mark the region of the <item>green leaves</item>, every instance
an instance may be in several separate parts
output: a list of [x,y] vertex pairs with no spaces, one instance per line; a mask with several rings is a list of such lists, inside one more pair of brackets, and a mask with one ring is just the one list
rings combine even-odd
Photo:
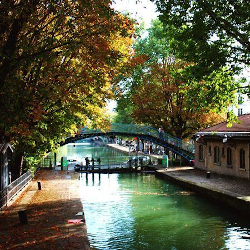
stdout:
[[249,1],[226,1],[222,0],[214,1],[210,0],[206,1],[192,1],[184,0],[171,1],[155,0],[158,10],[161,14],[160,19],[163,23],[168,37],[171,41],[171,48],[175,51],[175,55],[181,59],[195,63],[195,72],[199,71],[199,76],[203,75],[207,75],[224,66],[229,65],[233,71],[237,71],[238,69],[250,64],[250,28],[249,15],[250,5]]
[[69,133],[76,132],[78,128],[85,125],[105,127],[109,120],[105,111],[106,100],[113,97],[112,89],[116,88],[117,84],[116,77],[130,57],[132,51],[131,47],[134,28],[133,22],[126,17],[115,12],[110,6],[110,1],[106,0],[96,1],[66,1],[62,2],[47,0],[41,1],[29,1],[28,5],[24,0],[14,6],[4,1],[0,3],[1,10],[0,19],[5,21],[0,24],[1,31],[0,38],[1,43],[0,48],[0,101],[1,111],[0,132],[11,137],[17,150],[26,151],[26,156],[33,155],[40,155],[47,151],[54,149],[60,141],[64,139]]
[[239,83],[232,78],[231,72],[225,68],[221,69],[213,72],[199,81],[195,80],[191,80],[190,84],[192,86],[189,91],[188,103],[191,104],[193,103],[193,99],[194,95],[199,106],[195,108],[202,109],[209,109],[213,111],[218,113],[222,112],[226,112],[229,105],[235,104],[236,100],[236,94]]
[[[117,109],[118,113],[119,122],[123,121],[126,117],[131,116],[134,122],[150,124],[155,127],[163,127],[165,131],[178,137],[183,138],[188,137],[198,130],[214,124],[224,119],[227,111],[227,107],[235,102],[235,95],[238,85],[232,76],[232,72],[225,67],[217,68],[217,70],[210,70],[214,67],[204,69],[202,65],[192,62],[188,62],[179,59],[174,55],[171,46],[175,39],[170,40],[168,26],[164,27],[160,20],[155,20],[148,32],[148,36],[144,38],[139,38],[135,45],[136,55],[147,58],[144,63],[136,66],[127,82],[124,97],[119,100]],[[191,24],[182,24],[179,31],[186,31],[191,28],[193,28]],[[188,51],[188,43],[193,41],[185,41]]]

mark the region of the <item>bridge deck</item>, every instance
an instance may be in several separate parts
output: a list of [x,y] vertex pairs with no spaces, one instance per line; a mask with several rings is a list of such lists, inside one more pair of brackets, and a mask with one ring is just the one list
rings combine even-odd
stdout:
[[65,144],[79,140],[95,136],[121,136],[138,137],[138,138],[146,141],[147,140],[164,147],[179,155],[185,159],[189,161],[194,160],[194,145],[192,141],[188,141],[182,140],[164,132],[160,132],[156,129],[149,126],[144,125],[124,124],[112,124],[110,128],[104,131],[85,128],[81,129],[78,134],[72,137],[67,138],[63,144]]

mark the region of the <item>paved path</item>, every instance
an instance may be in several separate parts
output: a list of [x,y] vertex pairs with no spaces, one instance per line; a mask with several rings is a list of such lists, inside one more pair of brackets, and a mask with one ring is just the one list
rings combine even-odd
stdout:
[[[218,191],[231,193],[233,195],[237,195],[235,196],[250,198],[250,181],[244,179],[238,178],[234,178],[229,176],[212,173],[211,174],[210,178],[206,178],[206,172],[198,169],[194,169],[193,167],[178,167],[174,168],[168,168],[166,172],[166,170],[159,170],[164,172],[170,176],[192,182],[203,186],[207,188],[217,189]],[[161,169],[163,168],[158,168]]]
[[[165,167],[159,166],[161,165],[155,166],[151,166],[156,168],[159,173],[167,176],[180,182],[191,184],[201,188],[215,191],[219,193],[225,194],[249,203],[250,208],[250,181],[244,179],[231,177],[229,176],[212,173],[210,178],[206,178],[206,172],[198,169],[194,169],[193,167],[169,167],[166,171]],[[128,151],[128,148],[120,145],[114,144],[110,144],[110,146],[118,149],[122,151]],[[150,155],[153,157],[158,158],[162,158],[162,155]]]
[[[72,172],[49,170],[40,170],[35,180],[33,180],[26,191],[10,206],[4,209],[0,215],[0,248],[5,250],[12,249],[67,249],[71,250],[75,249],[90,250],[87,233],[80,196],[78,190],[79,180],[78,182],[79,174]],[[22,226],[19,221],[18,211],[25,209],[28,219],[28,224]],[[37,180],[41,182],[42,189],[38,190]]]
[[162,159],[162,155],[152,154],[145,154],[145,153],[141,151],[137,151],[139,152],[129,150],[129,148],[125,146],[121,145],[119,145],[114,143],[112,144],[107,144],[108,147],[116,148],[115,149],[123,152],[130,153],[131,156],[138,155],[150,156],[151,157],[157,159]]
[[[24,193],[10,206],[3,210],[0,214],[0,248],[5,250],[12,249],[67,249],[72,250],[77,249],[90,250],[84,216],[78,212],[83,212],[78,190],[79,180],[78,182],[79,174],[72,172],[49,170],[43,170],[38,173],[37,179],[32,182]],[[249,181],[211,173],[211,178],[206,178],[206,172],[188,167],[178,167],[165,169],[165,168],[158,166],[158,174],[171,178],[183,184],[187,184],[192,187],[197,191],[202,190],[203,194],[207,193],[208,195],[213,196],[221,201],[232,205],[237,209],[242,208],[246,213],[250,211],[250,183]],[[19,224],[18,211],[25,209],[28,217],[28,224],[24,225]],[[41,181],[42,190],[37,190],[37,181]],[[76,224],[68,222],[82,222]]]

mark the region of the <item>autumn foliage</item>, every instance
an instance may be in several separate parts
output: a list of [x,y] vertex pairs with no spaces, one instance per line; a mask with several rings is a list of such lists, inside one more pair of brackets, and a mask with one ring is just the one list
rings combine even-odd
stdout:
[[[224,119],[223,115],[210,111],[210,106],[202,107],[198,100],[198,96],[190,96],[190,92],[193,87],[188,81],[184,71],[190,64],[179,61],[175,61],[176,62],[162,64],[162,63],[151,64],[149,71],[143,75],[143,80],[144,84],[138,86],[132,97],[134,107],[132,115],[135,121],[150,124],[156,127],[163,127],[164,131],[180,138],[185,138],[191,136],[193,133],[201,128],[214,124]],[[200,86],[204,83],[200,82]]]
[[123,96],[119,99],[117,107],[117,121],[124,121],[148,124],[156,128],[163,127],[164,131],[180,138],[185,138],[189,137],[198,130],[214,124],[224,119],[227,111],[227,107],[233,103],[235,99],[235,93],[238,84],[233,78],[230,71],[226,68],[221,68],[206,76],[197,78],[195,73],[196,63],[178,59],[171,49],[171,40],[167,34],[167,27],[160,20],[156,19],[152,23],[145,36],[145,30],[142,29],[135,43],[135,58],[140,58],[139,63],[132,70],[132,74],[123,82]]
[[56,144],[69,133],[76,132],[78,128],[85,125],[94,126],[104,126],[109,123],[104,109],[106,100],[112,97],[117,83],[115,77],[128,61],[132,53],[131,47],[134,30],[134,25],[131,20],[113,10],[110,6],[110,1],[106,0],[69,1],[61,0],[25,0],[0,1],[0,83],[0,103],[1,111],[0,132],[5,136],[9,136],[15,144],[17,150],[31,154],[38,154],[55,148]]

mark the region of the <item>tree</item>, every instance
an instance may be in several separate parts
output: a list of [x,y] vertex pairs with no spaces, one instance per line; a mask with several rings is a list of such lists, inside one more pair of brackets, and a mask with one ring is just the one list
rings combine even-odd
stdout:
[[130,98],[127,97],[129,96],[123,95],[119,98],[119,101],[117,102],[116,113],[114,118],[114,122],[116,123],[120,123],[129,124],[133,122],[132,117],[132,107]]
[[213,71],[230,64],[232,71],[240,67],[250,66],[250,18],[249,14],[250,8],[250,2],[238,0],[232,1],[216,0],[218,1],[206,0],[196,0],[192,1],[186,0],[169,1],[161,0],[153,0],[157,4],[158,10],[161,14],[160,19],[163,23],[169,37],[170,45],[176,56],[186,61],[195,62],[195,72],[208,75]]
[[[152,64],[148,73],[143,75],[143,77],[145,84],[141,85],[137,88],[137,95],[132,95],[132,99],[134,106],[133,113],[133,117],[136,122],[149,124],[155,127],[163,127],[164,131],[173,135],[179,138],[186,138],[191,136],[196,131],[202,128],[215,124],[224,119],[225,109],[220,109],[218,113],[213,109],[213,100],[209,101],[209,96],[215,96],[215,93],[211,94],[216,87],[216,82],[209,81],[191,82],[185,74],[185,68],[189,65],[180,61],[175,61],[174,63],[168,64]],[[220,77],[220,81],[224,86],[228,85],[227,89],[233,87],[232,80],[228,77]],[[224,99],[220,99],[221,107],[225,107],[225,102],[234,97],[232,95]],[[202,93],[199,95],[196,94],[192,95],[193,90],[196,93],[197,86],[202,89]],[[206,97],[206,105],[203,105],[204,102],[199,100]],[[217,95],[219,95],[219,90],[218,88]],[[218,108],[215,104],[214,108]]]
[[141,123],[146,123],[156,127],[163,126],[165,131],[178,137],[183,138],[187,137],[196,131],[220,121],[225,113],[229,104],[233,102],[235,98],[234,94],[238,84],[233,79],[230,72],[224,68],[217,69],[217,71],[212,71],[209,75],[201,77],[197,79],[193,74],[192,70],[194,63],[177,59],[171,52],[169,45],[168,37],[161,22],[157,19],[148,31],[148,36],[145,38],[139,38],[135,46],[136,55],[144,58],[144,62],[134,68],[130,77],[124,85],[126,90],[125,94],[127,102],[121,105],[124,109],[129,110],[134,122]]
[[33,155],[41,156],[44,152],[54,149],[63,138],[72,132],[76,132],[79,127],[87,125],[104,127],[108,125],[108,120],[103,110],[106,100],[112,97],[116,85],[115,78],[123,66],[130,58],[132,51],[131,47],[134,28],[133,22],[126,17],[114,11],[110,6],[110,1],[106,0],[96,1],[79,1],[43,0],[15,1],[0,1],[1,12],[0,17],[0,59],[0,99],[1,113],[0,130],[3,135],[11,138],[21,159],[24,154],[28,156]]
[[[152,22],[152,27],[147,30],[145,30],[143,25],[139,26],[136,31],[137,37],[136,41],[134,45],[135,54],[131,61],[127,64],[124,71],[119,80],[120,84],[120,91],[118,97],[117,106],[116,108],[117,114],[114,121],[120,123],[131,123],[135,120],[132,118],[133,108],[133,103],[130,96],[140,95],[137,91],[137,87],[144,84],[142,76],[147,70],[150,64],[159,60],[163,61],[167,59],[169,54],[168,47],[169,49],[169,44],[165,38],[162,23],[158,19]],[[145,32],[147,34],[145,37]]]

